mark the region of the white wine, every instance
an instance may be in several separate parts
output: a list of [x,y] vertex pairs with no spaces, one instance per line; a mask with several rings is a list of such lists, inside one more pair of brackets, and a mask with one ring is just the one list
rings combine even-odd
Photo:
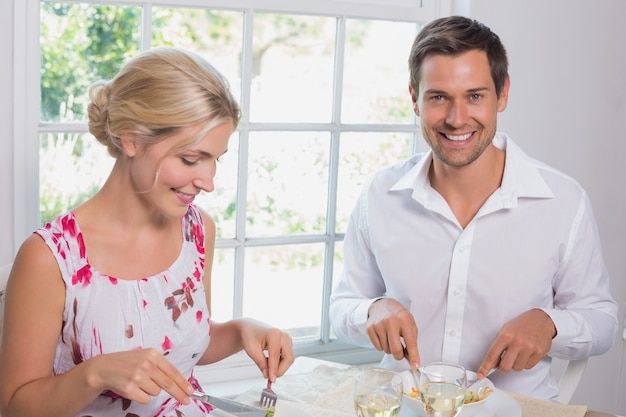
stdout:
[[431,382],[420,387],[420,398],[424,406],[426,413],[431,417],[455,417],[461,409],[464,403],[465,391],[462,387],[451,383]]
[[373,392],[368,394],[357,395],[355,401],[355,407],[358,417],[395,417],[399,414],[400,408],[400,398],[391,394],[382,392]]

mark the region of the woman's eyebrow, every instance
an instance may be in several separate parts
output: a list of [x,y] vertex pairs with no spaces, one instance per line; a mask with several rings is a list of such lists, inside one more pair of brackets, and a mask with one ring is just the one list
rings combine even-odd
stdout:
[[[211,153],[206,151],[198,150],[192,150],[192,152],[194,152],[203,157],[210,158],[214,157],[215,156]],[[228,151],[228,147],[226,150],[219,155],[218,156],[218,157],[223,155],[227,153]]]

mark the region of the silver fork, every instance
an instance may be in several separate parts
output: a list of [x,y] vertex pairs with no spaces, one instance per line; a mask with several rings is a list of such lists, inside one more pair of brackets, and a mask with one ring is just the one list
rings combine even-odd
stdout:
[[271,382],[268,378],[267,387],[262,390],[261,395],[259,402],[261,408],[268,410],[272,407],[274,407],[277,401],[277,396],[275,392],[271,388]]

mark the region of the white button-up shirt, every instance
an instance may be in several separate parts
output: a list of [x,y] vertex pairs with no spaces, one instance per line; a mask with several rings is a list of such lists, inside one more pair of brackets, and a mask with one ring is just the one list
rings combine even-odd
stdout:
[[[550,356],[573,359],[604,353],[612,346],[617,328],[617,305],[610,292],[610,281],[603,258],[597,228],[587,194],[576,181],[560,172],[529,157],[503,133],[497,133],[493,144],[506,151],[505,168],[501,186],[488,199],[466,227],[462,228],[443,197],[429,185],[428,173],[432,160],[431,152],[416,155],[402,163],[376,173],[365,187],[353,212],[344,240],[344,270],[331,298],[331,318],[333,329],[338,337],[359,345],[372,347],[365,329],[368,308],[373,301],[381,296],[395,298],[412,312],[418,327],[418,343],[422,364],[440,360],[457,362],[476,372],[497,333],[504,324],[532,308],[541,308],[553,319],[558,333],[553,340]],[[552,399],[558,395],[557,384],[550,371],[550,358],[546,357],[532,369],[506,374],[496,373],[489,377],[498,388],[544,399]],[[381,365],[398,370],[409,368],[407,363],[386,355]]]

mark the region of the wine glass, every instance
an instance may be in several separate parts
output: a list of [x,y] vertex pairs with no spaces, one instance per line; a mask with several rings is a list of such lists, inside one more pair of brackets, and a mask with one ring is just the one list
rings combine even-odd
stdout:
[[463,407],[466,390],[466,371],[464,367],[458,364],[443,362],[436,362],[420,368],[419,373],[420,384],[419,388],[420,394],[420,399],[423,404],[426,414],[430,417],[453,417],[457,415]]
[[403,391],[402,379],[400,375],[390,370],[379,368],[368,368],[357,374],[354,390],[354,400],[356,413],[358,417],[394,417],[398,416],[402,399]]

